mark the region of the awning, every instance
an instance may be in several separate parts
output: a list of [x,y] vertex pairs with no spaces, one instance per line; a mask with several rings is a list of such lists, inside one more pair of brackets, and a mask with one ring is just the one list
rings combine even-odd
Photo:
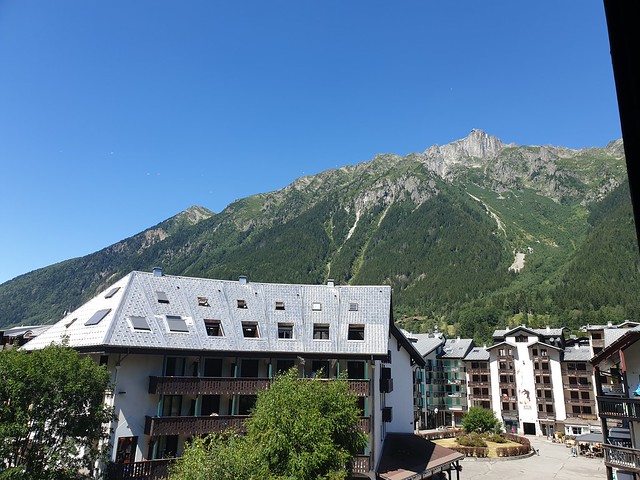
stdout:
[[438,445],[414,434],[388,433],[385,439],[382,454],[377,473],[383,480],[406,480],[425,477],[430,474],[446,470],[455,462],[464,459],[464,455],[455,451]]
[[575,440],[578,442],[582,442],[595,444],[598,443],[603,443],[603,437],[602,433],[588,433],[590,434],[585,434],[577,436],[576,436]]

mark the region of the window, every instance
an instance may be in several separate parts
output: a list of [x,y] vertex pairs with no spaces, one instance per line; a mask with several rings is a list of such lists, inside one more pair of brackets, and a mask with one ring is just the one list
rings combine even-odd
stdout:
[[151,329],[147,321],[146,317],[140,316],[130,316],[129,319],[130,322],[132,327],[135,331],[150,331]]
[[502,348],[498,350],[498,356],[505,356],[505,349],[502,349]]
[[365,362],[359,361],[347,361],[347,371],[349,379],[365,379],[366,375],[365,374],[365,370],[366,366]]
[[552,397],[552,391],[550,390],[544,390],[544,397],[547,399],[551,399]]
[[243,337],[248,338],[259,338],[259,333],[257,323],[253,322],[242,322]]
[[553,404],[546,404],[546,412],[549,413],[553,413],[554,411]]
[[573,371],[577,368],[576,367],[575,363],[568,363],[567,366],[567,370],[569,371]]
[[587,414],[591,414],[592,412],[592,408],[589,406],[586,406],[582,407],[582,413]]
[[182,397],[181,395],[164,395],[162,405],[162,416],[180,416],[181,413]]
[[533,357],[538,356],[538,351],[535,347],[533,350],[532,348],[532,355],[535,356]]
[[197,299],[199,307],[200,306],[205,307],[209,307],[210,305],[207,297],[202,296],[198,296]]
[[222,326],[220,320],[210,319],[204,319],[204,323],[206,331],[208,336],[224,336]]
[[314,324],[313,331],[313,339],[316,340],[328,340],[329,338],[329,325],[327,324]]
[[259,360],[255,359],[242,359],[240,366],[240,378],[259,378],[259,368],[260,364]]
[[524,343],[528,342],[528,337],[524,335],[518,335],[520,336],[516,336],[516,342],[520,343]]
[[248,307],[245,299],[238,299],[237,302],[237,308],[242,309],[247,309]]
[[204,358],[204,366],[203,373],[204,377],[222,377],[222,373],[223,365],[222,359],[214,358]]
[[276,372],[281,373],[287,372],[290,369],[294,367],[295,363],[293,359],[278,359],[276,362]]
[[601,340],[602,338],[602,334],[600,333],[592,333],[592,339],[595,340]]
[[581,412],[580,406],[576,405],[572,406],[572,413],[576,414],[580,414]]
[[285,310],[285,303],[282,301],[276,301],[275,304],[275,310]]
[[578,399],[579,397],[579,392],[575,391],[571,391],[570,394],[571,399]]
[[293,337],[293,325],[289,323],[279,323],[278,326],[278,338],[281,339],[292,339]]
[[156,291],[157,299],[158,303],[164,304],[168,304],[170,303],[168,298],[165,292],[161,291]]
[[85,326],[96,325],[105,317],[112,310],[110,309],[103,309],[105,310],[100,310],[95,313],[94,314],[85,324]]
[[171,315],[167,315],[166,318],[167,324],[169,331],[173,332],[188,333],[189,331],[188,327],[184,319],[180,316]]
[[358,303],[352,302],[349,305],[349,311],[358,311]]
[[582,400],[590,400],[590,392],[581,392],[581,396]]
[[542,362],[541,364],[542,370],[549,370],[549,363],[547,362]]
[[355,340],[364,341],[364,325],[349,325],[348,336],[348,340]]
[[107,299],[111,298],[117,293],[120,288],[121,287],[114,287],[106,294],[104,298]]
[[185,367],[185,357],[167,357],[166,359],[165,372],[165,376],[183,376]]
[[585,363],[579,363],[577,364],[576,365],[576,370],[585,371],[586,371],[587,367]]
[[322,304],[319,302],[313,302],[312,305],[312,311],[321,311],[322,309]]
[[540,352],[540,356],[544,357],[548,356],[547,353],[547,349],[541,349]]

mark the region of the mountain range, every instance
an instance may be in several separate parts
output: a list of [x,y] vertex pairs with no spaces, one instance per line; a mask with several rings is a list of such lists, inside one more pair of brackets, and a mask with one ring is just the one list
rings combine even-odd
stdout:
[[445,145],[428,147],[424,152],[405,155],[381,154],[365,162],[299,178],[282,190],[258,194],[235,201],[218,214],[198,205],[103,250],[27,273],[0,285],[0,326],[51,323],[132,270],[149,270],[158,265],[168,274],[230,279],[243,275],[260,282],[321,283],[331,279],[344,284],[391,284],[396,318],[416,332],[437,326],[486,341],[495,325],[529,323],[577,327],[586,324],[640,317],[640,261],[629,194],[622,140],[616,140],[601,148],[575,149],[551,146],[517,146],[475,129],[467,137]]

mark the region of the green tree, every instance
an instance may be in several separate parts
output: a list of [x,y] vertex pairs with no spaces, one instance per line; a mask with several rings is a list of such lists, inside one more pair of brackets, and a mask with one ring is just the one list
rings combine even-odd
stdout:
[[462,424],[466,432],[470,433],[474,432],[476,433],[497,432],[501,429],[501,424],[492,410],[477,406],[473,406],[463,415]]
[[261,479],[329,479],[334,480],[347,478],[351,461],[366,444],[366,436],[357,429],[361,413],[357,406],[356,396],[351,392],[345,379],[330,380],[297,378],[297,372],[293,369],[276,377],[268,390],[259,393],[255,407],[246,423],[247,431],[245,436],[234,435],[210,436],[203,440],[196,440],[188,446],[182,459],[178,461],[171,475],[172,480],[180,480],[206,478],[229,479],[238,478]]
[[103,403],[104,393],[109,383],[109,373],[88,357],[82,357],[72,348],[52,345],[42,350],[27,352],[15,349],[0,352],[0,449],[0,478],[31,479],[63,479],[80,477],[80,470],[91,471],[96,459],[100,453],[99,442],[106,434],[102,426],[111,419],[110,412]]

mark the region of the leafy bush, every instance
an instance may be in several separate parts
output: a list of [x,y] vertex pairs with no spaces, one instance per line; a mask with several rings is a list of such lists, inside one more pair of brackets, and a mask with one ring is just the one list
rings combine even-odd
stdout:
[[469,434],[457,437],[456,440],[457,443],[462,446],[475,447],[487,447],[487,444],[480,434],[476,433],[469,433]]
[[485,439],[488,441],[496,443],[506,443],[507,441],[501,434],[494,433],[485,435]]

